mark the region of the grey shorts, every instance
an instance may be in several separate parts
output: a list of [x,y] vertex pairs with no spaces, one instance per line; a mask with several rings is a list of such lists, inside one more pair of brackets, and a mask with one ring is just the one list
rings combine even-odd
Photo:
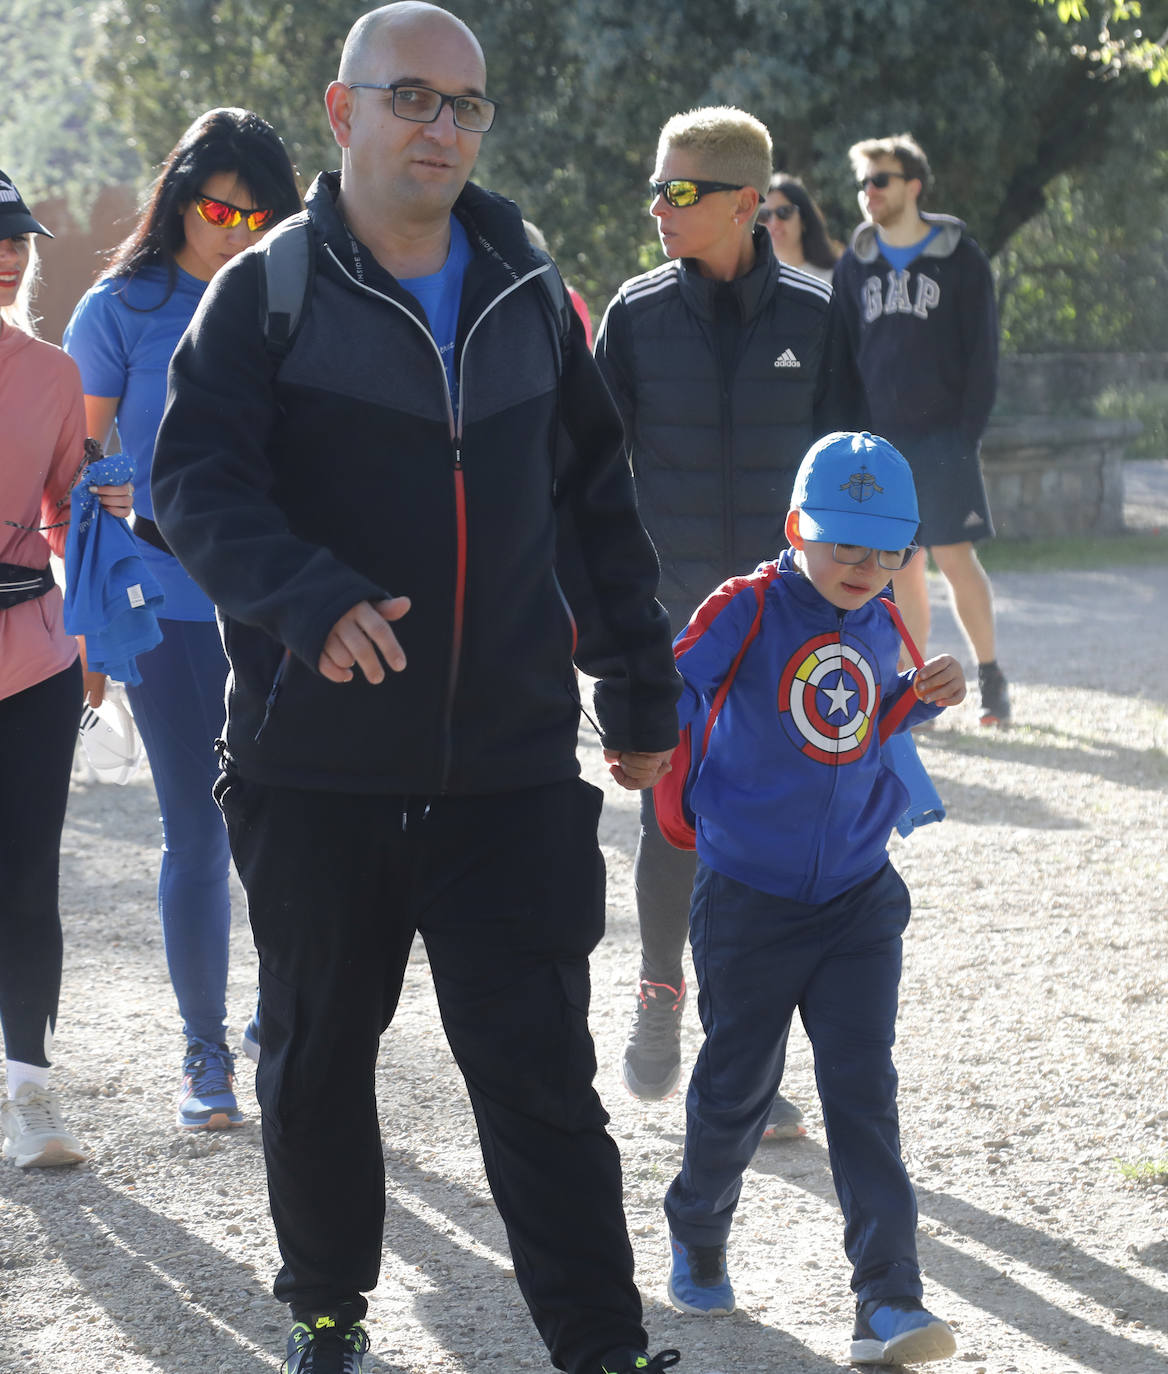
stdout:
[[970,450],[952,435],[914,437],[898,445],[913,471],[921,520],[917,541],[922,547],[973,542],[993,537],[994,533],[979,457],[980,445]]

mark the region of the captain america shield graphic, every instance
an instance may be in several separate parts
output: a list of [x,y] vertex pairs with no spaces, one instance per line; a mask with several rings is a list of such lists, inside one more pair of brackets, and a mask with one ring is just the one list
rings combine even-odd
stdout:
[[871,666],[873,656],[864,643],[846,631],[839,635],[825,634],[808,639],[789,659],[780,681],[778,697],[780,720],[789,739],[803,754],[823,763],[836,766],[856,761],[867,749],[874,734],[881,693]]

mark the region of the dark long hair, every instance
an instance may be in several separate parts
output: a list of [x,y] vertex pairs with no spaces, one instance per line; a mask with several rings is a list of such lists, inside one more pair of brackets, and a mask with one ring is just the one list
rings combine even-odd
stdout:
[[767,192],[779,192],[798,209],[802,225],[802,250],[805,260],[815,266],[830,269],[835,265],[838,255],[831,246],[822,214],[799,177],[782,172],[772,175]]
[[168,155],[152,187],[148,202],[131,234],[115,249],[101,279],[130,278],[147,265],[163,264],[168,272],[166,292],[152,309],[162,305],[173,293],[177,279],[176,255],[185,243],[182,219],[186,206],[197,196],[206,180],[218,173],[233,173],[248,187],[259,205],[276,210],[275,223],[297,212],[302,207],[295,172],[283,143],[270,124],[254,113],[237,107],[208,110],[191,124]]

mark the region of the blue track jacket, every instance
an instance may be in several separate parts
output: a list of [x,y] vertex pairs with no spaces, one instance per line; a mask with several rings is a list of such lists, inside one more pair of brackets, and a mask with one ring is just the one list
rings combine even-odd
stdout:
[[[685,688],[678,710],[682,725],[691,724],[696,755],[711,700],[745,638],[757,610],[754,582],[767,578],[761,630],[746,653],[716,721],[690,792],[700,858],[714,869],[761,891],[812,904],[827,902],[883,867],[889,835],[909,803],[909,792],[891,768],[878,739],[878,720],[910,686],[916,670],[898,675],[899,634],[885,607],[876,599],[855,612],[843,612],[824,599],[798,571],[788,550],[778,561],[760,565],[751,576],[728,580],[703,603],[674,645]],[[906,714],[901,730],[938,715],[941,708],[919,702]]]

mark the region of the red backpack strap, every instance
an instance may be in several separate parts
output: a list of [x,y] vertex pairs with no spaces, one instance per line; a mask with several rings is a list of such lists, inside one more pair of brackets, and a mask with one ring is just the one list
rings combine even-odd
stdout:
[[[909,686],[881,722],[879,728],[879,736],[881,743],[885,742],[896,730],[918,699],[914,690]],[[924,665],[922,657],[904,623],[902,616],[894,602],[888,598],[880,597],[880,601],[888,611],[906,647],[915,666],[919,671]]]
[[756,598],[756,610],[750,627],[713,699],[699,749],[694,752],[691,727],[687,726],[682,730],[679,743],[672,756],[670,770],[653,789],[653,802],[659,828],[664,838],[675,848],[692,851],[697,843],[692,816],[688,809],[687,798],[690,774],[705,754],[713,725],[749,646],[760,631],[766,588],[781,571],[773,565],[761,577],[750,579]]

